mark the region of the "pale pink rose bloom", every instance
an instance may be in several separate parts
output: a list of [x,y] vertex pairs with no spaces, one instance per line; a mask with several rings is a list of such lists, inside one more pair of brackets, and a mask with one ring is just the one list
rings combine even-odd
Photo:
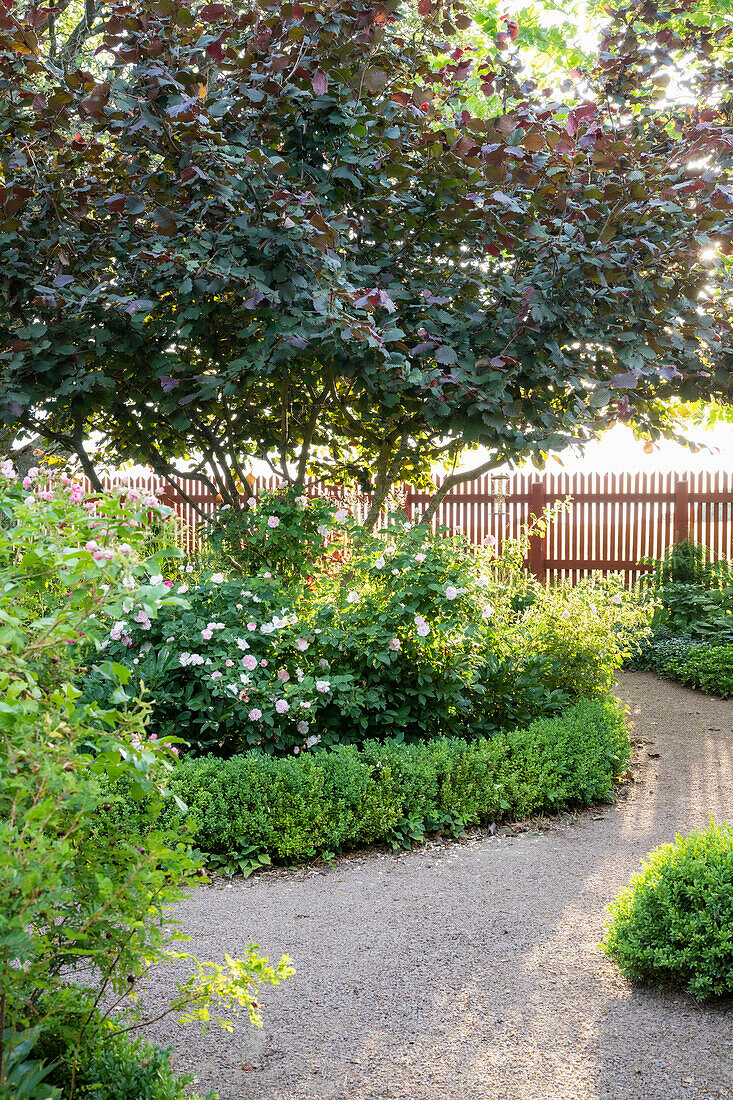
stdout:
[[397,638],[392,638],[389,643],[389,649],[392,651],[399,651],[401,647],[401,641]]
[[257,624],[254,622],[248,622],[247,625],[247,629],[248,629],[252,631],[256,629]]
[[216,680],[221,679],[223,675],[221,671],[217,670],[212,673],[211,674],[211,678],[212,680]]
[[296,648],[301,652],[305,652],[309,648],[309,644],[306,640],[301,638],[296,640]]
[[288,702],[284,699],[278,699],[275,704],[275,709],[278,714],[284,714],[288,712],[290,708]]
[[234,663],[231,659],[227,659],[225,662],[225,666],[228,667],[232,667]]
[[445,593],[446,598],[450,601],[454,600],[458,595],[457,589],[453,586],[447,586]]
[[422,553],[416,553],[415,558],[416,562],[421,563],[425,561],[426,555]]
[[203,639],[208,640],[212,638],[213,634],[211,629],[206,628],[201,631],[202,637]]
[[256,668],[258,663],[256,658],[253,655],[249,654],[243,657],[241,662],[243,667],[248,671],[252,671]]
[[262,711],[258,708],[253,708],[249,713],[248,717],[252,721],[258,721],[262,716]]
[[269,516],[267,522],[268,527],[273,528],[277,528],[280,524],[280,519],[276,516]]

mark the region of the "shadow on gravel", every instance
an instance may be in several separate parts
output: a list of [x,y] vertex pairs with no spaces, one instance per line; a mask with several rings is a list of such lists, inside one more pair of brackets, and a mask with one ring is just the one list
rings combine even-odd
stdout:
[[[193,949],[204,958],[236,953],[252,938],[271,956],[289,952],[298,968],[296,978],[264,997],[265,1029],[254,1033],[242,1024],[231,1038],[211,1030],[203,1039],[164,1023],[152,1030],[154,1039],[176,1043],[178,1065],[198,1071],[202,1086],[217,1088],[222,1100],[680,1100],[733,1100],[733,1016],[727,1004],[702,1010],[682,994],[632,989],[598,950],[607,905],[653,846],[706,823],[709,812],[724,816],[733,796],[733,704],[707,699],[643,673],[623,676],[619,694],[631,700],[641,767],[620,804],[579,815],[575,823],[553,822],[542,834],[500,839],[481,837],[469,842],[393,856],[375,851],[328,867],[199,891],[178,910],[182,925],[194,933]],[[153,977],[149,996],[171,976]]]

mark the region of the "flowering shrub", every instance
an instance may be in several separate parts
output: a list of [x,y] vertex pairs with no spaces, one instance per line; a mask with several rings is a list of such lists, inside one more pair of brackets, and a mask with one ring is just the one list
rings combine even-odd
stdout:
[[[323,573],[314,584],[286,583],[267,568],[248,578],[211,572],[200,577],[196,585],[179,584],[175,592],[189,603],[185,611],[169,610],[152,622],[128,619],[112,624],[107,644],[109,655],[130,667],[155,700],[153,727],[159,735],[182,735],[197,752],[213,751],[227,755],[249,746],[280,754],[386,735],[409,740],[460,732],[474,737],[561,707],[569,695],[545,686],[536,658],[519,668],[509,652],[501,653],[486,578],[461,539],[436,538],[405,523],[395,523],[379,536],[360,535],[351,545],[346,563],[335,577]],[[105,697],[106,685],[88,680],[85,690],[101,700]]]
[[235,512],[229,507],[218,510],[211,522],[208,535],[210,546],[238,571],[255,576],[260,570],[268,570],[289,581],[304,577],[320,568],[324,559],[326,541],[347,517],[345,510],[322,498],[309,499],[301,485],[275,490],[261,490],[258,499],[250,497],[246,511]]
[[[198,869],[184,828],[167,835],[158,826],[167,780],[176,767],[177,744],[148,734],[146,702],[122,706],[129,669],[105,659],[93,668],[109,689],[103,706],[83,701],[71,680],[85,663],[93,662],[109,636],[109,625],[129,617],[139,632],[150,630],[159,613],[184,606],[158,574],[156,559],[141,560],[138,551],[149,511],[159,511],[158,501],[118,492],[89,499],[63,475],[53,482],[33,472],[21,483],[8,462],[0,469],[0,899],[0,1048],[0,1095],[6,1096],[11,1066],[18,1095],[27,1095],[17,1074],[44,1079],[45,1095],[74,1100],[76,1071],[99,1017],[94,1008],[107,995],[126,1008],[148,966],[170,954],[170,941],[185,938],[168,930],[167,909],[184,894],[189,876]],[[229,973],[196,961],[196,974],[179,988],[170,1010],[206,1022],[213,1001],[246,1008],[256,1023],[256,982],[277,981],[291,973],[285,961],[275,970],[254,954],[242,962],[232,960]],[[122,835],[102,828],[103,783],[124,779],[133,797],[146,800],[147,813]],[[68,1022],[69,1012],[83,1000],[90,1004],[63,1059],[71,1080],[54,1077],[61,1067],[39,1068],[37,1049]],[[38,593],[64,593],[61,599],[39,613]],[[168,1100],[183,1094],[172,1077]]]

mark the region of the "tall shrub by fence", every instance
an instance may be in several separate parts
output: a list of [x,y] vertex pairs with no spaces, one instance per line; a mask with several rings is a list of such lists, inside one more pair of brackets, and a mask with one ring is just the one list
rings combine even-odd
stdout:
[[[474,545],[481,546],[492,536],[499,550],[506,539],[515,539],[531,515],[541,515],[545,507],[571,497],[569,508],[560,510],[550,524],[545,537],[532,538],[528,564],[539,579],[567,578],[574,582],[591,572],[622,572],[630,585],[645,568],[640,559],[660,557],[669,546],[688,537],[710,546],[717,556],[733,558],[733,476],[726,471],[713,473],[645,474],[555,474],[517,473],[500,482],[487,476],[454,488],[443,499],[433,523],[465,534]],[[184,543],[191,549],[200,537],[203,520],[182,496],[154,476],[124,476],[125,483],[154,493],[177,510],[184,526]],[[216,498],[198,482],[181,478],[180,488],[208,515],[216,509]],[[426,507],[430,494],[405,486],[404,505],[409,517],[416,518]],[[255,492],[280,484],[274,476],[255,479]],[[309,492],[321,491],[312,485]]]

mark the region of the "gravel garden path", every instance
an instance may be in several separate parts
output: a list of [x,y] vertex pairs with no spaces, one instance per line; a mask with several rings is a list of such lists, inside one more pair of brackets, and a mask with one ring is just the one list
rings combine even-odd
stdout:
[[[197,1071],[200,1089],[216,1087],[222,1100],[618,1100],[708,1100],[733,1096],[733,1001],[702,1009],[681,993],[633,989],[598,950],[607,905],[652,847],[706,823],[708,815],[730,816],[733,796],[733,703],[703,696],[645,673],[621,675],[618,694],[630,705],[638,751],[633,777],[616,805],[534,824],[524,831],[481,832],[461,842],[439,843],[396,855],[373,850],[337,860],[333,866],[264,874],[252,880],[201,888],[177,912],[184,928],[193,934],[191,948],[204,959],[239,953],[252,938],[272,957],[290,953],[298,974],[263,997],[264,1029],[255,1032],[242,1022],[231,1036],[214,1027],[204,1036],[165,1020],[150,1031],[156,1041],[176,1044],[178,1067]],[[172,978],[160,968],[152,995]]]

